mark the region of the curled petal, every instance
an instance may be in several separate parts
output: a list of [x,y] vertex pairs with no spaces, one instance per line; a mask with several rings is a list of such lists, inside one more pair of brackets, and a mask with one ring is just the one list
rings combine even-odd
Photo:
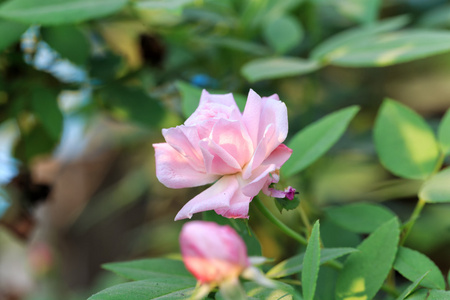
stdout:
[[186,157],[185,157],[168,144],[166,143],[159,143],[157,144],[152,144],[155,150],[156,164],[156,175],[159,181],[169,188],[181,188],[199,186],[214,182],[220,176],[200,172],[193,168]]
[[187,203],[183,207],[178,213],[175,218],[175,220],[178,220],[187,218],[191,218],[194,213],[205,211],[212,210],[228,209],[232,200],[236,193],[239,189],[239,185],[237,179],[233,174],[229,176],[224,176],[215,183],[210,187],[192,199]]
[[230,202],[230,206],[227,208],[215,209],[215,212],[220,215],[227,218],[248,218],[249,207],[249,203],[250,203],[253,197],[245,196],[239,188],[235,193]]
[[292,149],[288,148],[285,144],[281,144],[264,160],[263,164],[275,164],[277,168],[280,168],[290,157],[292,153]]
[[198,144],[200,140],[198,133],[196,128],[192,126],[186,126],[182,125],[174,128],[164,129],[162,131],[164,137],[167,143],[175,149],[181,154],[187,158],[193,168],[199,171],[205,171],[202,154]]
[[275,164],[269,165],[262,165],[254,170],[252,176],[248,179],[242,182],[241,185],[243,185],[242,189],[242,193],[250,197],[254,197],[262,190],[265,185],[269,186],[268,185],[273,182],[270,173],[276,170]]

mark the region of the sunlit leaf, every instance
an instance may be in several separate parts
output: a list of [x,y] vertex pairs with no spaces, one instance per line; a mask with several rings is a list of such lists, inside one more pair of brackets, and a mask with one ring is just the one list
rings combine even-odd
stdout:
[[105,16],[115,12],[122,8],[128,1],[126,0],[73,0],[69,1],[65,0],[42,0],[38,1],[30,0],[9,0],[0,6],[0,17],[10,20],[31,24],[52,25],[67,24],[74,23]]
[[438,135],[438,140],[440,144],[442,151],[445,155],[449,155],[450,153],[450,110],[449,108],[441,121],[441,122],[439,126]]
[[421,188],[419,192],[419,197],[427,202],[432,203],[450,202],[450,168],[446,168],[435,175],[426,181]]
[[423,275],[419,277],[402,292],[398,298],[397,296],[397,300],[403,300],[407,298],[417,287],[421,282],[429,273],[431,271],[428,271],[423,274]]
[[281,57],[279,58],[265,58],[253,60],[244,65],[241,69],[241,72],[246,79],[252,82],[268,79],[273,79],[292,76],[296,76],[310,73],[315,71],[321,67],[316,61],[310,61],[298,58],[288,57]]
[[340,271],[336,285],[336,299],[372,299],[381,287],[391,269],[393,263],[396,255],[400,232],[398,219],[394,218],[381,226],[375,231],[358,246],[358,252],[352,253],[344,263],[344,268]]
[[250,300],[257,299],[263,300],[270,299],[296,300],[302,300],[302,298],[294,288],[290,285],[280,282],[274,282],[276,288],[270,288],[264,287],[256,283],[252,282],[244,282],[244,288]]
[[404,26],[409,22],[409,18],[405,16],[401,16],[386,20],[385,20],[368,27],[367,26],[349,29],[349,30],[342,32],[326,40],[317,46],[311,53],[311,58],[322,61],[331,61],[335,56],[339,55],[347,45],[357,42],[367,37],[372,37],[379,33],[392,31],[400,28]]
[[288,145],[293,151],[288,163],[283,165],[282,170],[283,174],[288,177],[304,169],[315,161],[331,148],[344,133],[350,122],[359,110],[358,106],[351,106],[328,115],[308,126],[299,132],[289,141]]
[[410,61],[435,55],[450,51],[450,33],[446,31],[410,29],[396,32],[379,34],[375,36],[361,38],[343,46],[335,51],[328,59],[331,64],[343,66],[356,67],[368,67],[387,66]]
[[404,178],[417,179],[424,179],[433,173],[439,156],[439,148],[433,132],[429,126],[422,117],[409,108],[393,100],[386,99],[383,103],[380,109],[375,123],[374,134],[375,144],[381,163],[389,170],[393,173]]

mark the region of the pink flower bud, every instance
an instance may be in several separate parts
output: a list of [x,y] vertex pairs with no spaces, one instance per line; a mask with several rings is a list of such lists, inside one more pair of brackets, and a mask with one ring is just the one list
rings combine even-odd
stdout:
[[247,249],[245,244],[241,237],[229,226],[221,226],[213,222],[199,221],[193,221],[185,224],[182,229],[180,236],[180,245],[184,263],[186,267],[201,283],[214,284],[218,284],[224,281],[238,277],[250,264],[247,254]]

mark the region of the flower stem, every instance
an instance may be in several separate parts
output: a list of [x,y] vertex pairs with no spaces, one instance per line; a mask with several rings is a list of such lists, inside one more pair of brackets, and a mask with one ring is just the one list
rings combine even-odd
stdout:
[[261,201],[258,196],[255,196],[252,201],[264,216],[268,219],[282,231],[287,235],[291,237],[299,242],[304,245],[308,244],[307,243],[307,240],[302,236],[290,228],[288,227],[277,218],[272,213]]
[[409,219],[403,226],[403,233],[399,245],[403,245],[407,238],[411,230],[419,216],[423,208],[426,203],[423,199],[419,198],[419,199],[413,212]]

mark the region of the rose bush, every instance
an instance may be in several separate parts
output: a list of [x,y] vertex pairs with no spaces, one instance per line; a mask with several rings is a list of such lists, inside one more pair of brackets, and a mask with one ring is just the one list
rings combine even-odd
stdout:
[[211,210],[227,218],[248,218],[249,203],[261,190],[268,195],[276,197],[283,197],[287,194],[282,191],[277,191],[269,187],[273,183],[277,183],[279,179],[279,169],[291,155],[292,150],[283,144],[288,132],[287,108],[277,95],[262,98],[252,90],[250,90],[244,112],[239,111],[232,94],[212,95],[203,90],[198,108],[182,125],[161,131],[167,143],[154,144],[156,160],[156,172],[158,180],[169,188],[182,188],[199,186],[215,182],[213,185],[189,201],[176,215],[175,220],[191,218],[194,213]]

